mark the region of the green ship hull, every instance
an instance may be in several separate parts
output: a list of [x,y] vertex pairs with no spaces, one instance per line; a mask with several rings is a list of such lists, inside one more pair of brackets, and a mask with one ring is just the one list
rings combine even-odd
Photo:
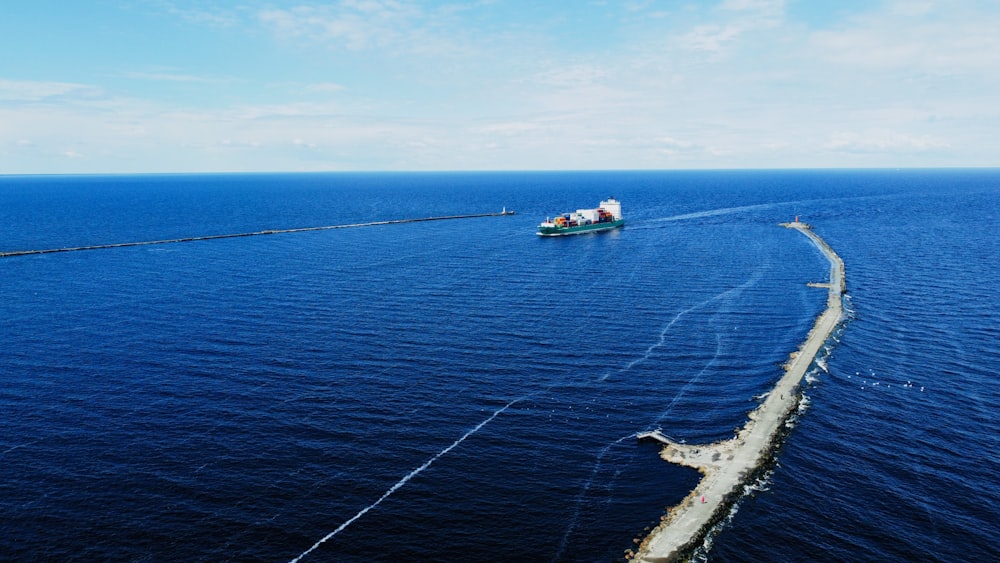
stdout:
[[581,225],[569,227],[560,227],[554,226],[552,227],[540,226],[537,234],[540,236],[559,236],[570,235],[609,230],[621,227],[625,224],[624,218],[614,221],[602,223],[595,223],[587,225]]

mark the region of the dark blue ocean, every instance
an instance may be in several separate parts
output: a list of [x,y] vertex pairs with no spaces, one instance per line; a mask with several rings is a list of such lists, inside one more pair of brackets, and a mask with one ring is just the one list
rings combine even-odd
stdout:
[[[800,216],[839,253],[847,266],[847,315],[806,379],[803,403],[774,459],[696,556],[707,561],[994,561],[1000,559],[1000,170],[806,171],[197,175],[0,177],[0,251],[70,247],[515,209],[518,215],[391,225],[2,258],[0,262],[0,560],[24,561],[615,561],[696,484],[698,473],[659,460],[656,445],[636,443],[634,432],[658,427],[674,438],[699,443],[729,438],[781,374],[781,365],[803,340],[825,304],[826,291],[805,284],[826,279],[829,263],[804,235],[777,225]],[[621,200],[628,225],[615,232],[549,239],[535,236],[535,226],[548,215],[593,206],[610,195]]]

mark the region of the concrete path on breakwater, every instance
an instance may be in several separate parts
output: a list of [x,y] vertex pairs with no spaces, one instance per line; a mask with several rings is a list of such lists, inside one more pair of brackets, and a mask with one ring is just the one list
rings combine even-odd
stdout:
[[266,230],[246,233],[211,235],[160,240],[139,242],[131,242],[37,250],[27,250],[0,252],[0,258],[39,254],[105,249],[126,247],[200,241],[218,239],[301,232],[363,227],[432,221],[514,215],[516,212],[505,210],[495,213],[444,216],[381,221],[339,225],[276,230]]
[[843,261],[809,226],[797,221],[781,225],[798,230],[810,238],[830,261],[830,278],[828,283],[813,283],[809,286],[828,288],[827,310],[821,313],[800,349],[790,355],[784,374],[762,404],[749,414],[749,420],[734,438],[713,444],[695,445],[677,443],[658,431],[637,434],[642,439],[652,439],[664,444],[660,455],[666,461],[694,468],[702,472],[703,478],[694,490],[678,505],[670,509],[661,522],[643,541],[635,554],[626,552],[636,560],[650,563],[671,562],[689,554],[706,536],[711,526],[723,518],[742,494],[742,488],[764,461],[779,437],[779,429],[796,408],[799,401],[799,384],[822,346],[829,338],[842,318],[842,296],[846,288]]

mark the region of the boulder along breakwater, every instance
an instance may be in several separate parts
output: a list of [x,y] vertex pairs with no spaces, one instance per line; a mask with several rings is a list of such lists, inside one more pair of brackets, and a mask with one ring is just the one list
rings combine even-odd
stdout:
[[663,445],[660,455],[666,461],[698,470],[703,476],[700,482],[680,504],[669,509],[661,521],[642,542],[636,553],[626,552],[627,557],[650,563],[672,562],[691,554],[710,532],[713,525],[723,519],[740,497],[742,488],[769,458],[769,453],[780,439],[782,426],[796,409],[801,399],[800,382],[819,351],[841,321],[843,313],[842,299],[846,289],[844,262],[810,227],[797,219],[793,222],[780,225],[804,233],[821,250],[830,263],[829,282],[808,285],[828,289],[827,307],[817,318],[805,341],[784,366],[784,374],[760,405],[749,414],[747,423],[731,439],[711,444],[699,445],[678,443],[657,430],[636,434],[641,440],[655,440]]

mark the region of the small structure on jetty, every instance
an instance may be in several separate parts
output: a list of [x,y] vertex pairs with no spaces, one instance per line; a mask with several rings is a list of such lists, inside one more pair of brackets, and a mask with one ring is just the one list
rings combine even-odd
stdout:
[[824,343],[828,340],[842,318],[842,297],[846,288],[843,260],[797,216],[795,222],[781,224],[799,231],[809,237],[830,261],[830,278],[828,283],[809,285],[828,289],[827,308],[816,320],[805,341],[784,366],[785,373],[760,405],[750,413],[747,422],[734,438],[710,444],[698,445],[678,443],[657,430],[637,434],[637,438],[657,441],[663,445],[660,455],[665,461],[697,469],[704,476],[694,490],[667,514],[642,542],[633,559],[649,563],[663,563],[677,560],[693,551],[706,536],[712,525],[722,519],[742,494],[742,488],[766,460],[780,437],[779,429],[797,407],[800,397],[799,384]]

